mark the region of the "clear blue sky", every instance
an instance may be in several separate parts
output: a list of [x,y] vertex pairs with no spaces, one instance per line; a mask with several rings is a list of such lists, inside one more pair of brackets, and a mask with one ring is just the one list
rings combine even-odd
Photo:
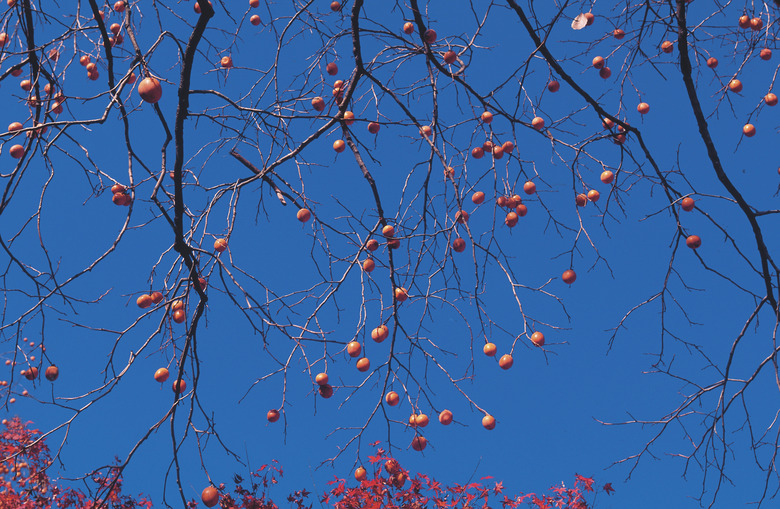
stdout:
[[[723,233],[727,232],[754,266],[759,260],[748,222],[715,178],[682,85],[677,49],[669,56],[658,50],[663,40],[677,40],[657,19],[641,33],[641,54],[636,51],[641,12],[622,13],[622,5],[596,4],[594,25],[575,32],[569,22],[583,6],[567,7],[547,41],[566,72],[604,108],[639,129],[659,169],[682,194],[695,193],[697,211],[678,213],[684,230],[704,239],[696,254],[677,238],[676,220],[657,176],[633,135],[622,149],[605,138],[598,115],[565,82],[555,95],[544,90],[551,73],[513,13],[499,2],[487,14],[481,2],[431,2],[425,20],[438,33],[437,52],[474,42],[461,56],[469,86],[489,99],[494,139],[515,141],[513,158],[472,160],[467,154],[486,139],[486,127],[476,119],[484,109],[462,86],[435,70],[440,127],[438,147],[454,170],[473,238],[483,247],[457,254],[447,248],[457,207],[452,183],[444,180],[442,163],[434,157],[426,197],[422,192],[431,151],[394,101],[364,79],[355,93],[353,135],[380,192],[383,209],[403,240],[395,254],[396,276],[411,298],[398,307],[393,390],[407,393],[399,407],[374,409],[382,397],[390,342],[372,343],[369,331],[392,315],[387,249],[376,251],[377,268],[369,277],[351,262],[377,220],[374,196],[349,150],[337,156],[331,147],[341,130],[333,127],[274,172],[305,197],[315,219],[301,225],[294,205],[281,206],[268,186],[255,180],[235,194],[229,185],[251,174],[228,154],[234,148],[259,167],[282,156],[326,123],[308,105],[316,94],[330,100],[333,79],[347,79],[352,69],[348,11],[333,13],[319,1],[283,35],[276,82],[270,78],[278,40],[292,12],[288,3],[246,10],[243,1],[228,14],[220,4],[196,58],[192,89],[219,91],[247,108],[264,110],[253,117],[208,94],[192,94],[185,130],[185,203],[199,221],[188,224],[209,284],[209,304],[197,334],[199,377],[193,427],[207,432],[209,417],[222,441],[250,467],[240,465],[207,433],[197,443],[191,427],[180,454],[186,496],[197,498],[208,482],[201,462],[217,484],[278,458],[286,476],[276,493],[280,503],[290,490],[304,488],[321,495],[334,475],[349,478],[380,440],[408,468],[450,483],[490,475],[503,480],[508,493],[541,492],[580,473],[614,485],[616,494],[599,497],[597,507],[697,507],[703,473],[695,460],[684,475],[684,459],[709,425],[721,391],[714,391],[653,443],[627,481],[634,463],[610,464],[641,452],[659,431],[657,426],[609,426],[598,422],[657,421],[676,408],[695,387],[719,382],[732,343],[756,305],[750,291],[762,296],[761,281]],[[66,287],[69,300],[53,297],[17,325],[13,322],[36,303],[35,288],[4,253],[3,359],[11,359],[20,337],[46,344],[47,356],[62,370],[58,382],[13,380],[17,402],[2,409],[48,430],[72,416],[75,409],[95,400],[66,433],[58,430],[47,441],[54,451],[64,439],[62,476],[74,477],[126,454],[173,404],[169,381],[161,386],[151,376],[184,346],[183,325],[171,326],[160,308],[142,319],[134,300],[143,292],[174,288],[182,266],[170,247],[174,236],[150,198],[155,183],[134,160],[135,201],[128,227],[114,253]],[[46,162],[37,148],[0,220],[2,239],[24,263],[61,281],[81,271],[116,240],[130,209],[111,204],[111,178],[128,185],[128,156],[118,109],[110,110],[106,123],[50,129]],[[755,33],[735,30],[741,7],[730,6],[696,31],[694,80],[726,173],[753,207],[764,211],[777,205],[777,110],[761,105],[778,65],[755,56],[766,43]],[[389,3],[365,7],[364,61],[377,57],[376,76],[388,86],[408,92],[403,104],[423,123],[431,122],[433,98],[423,56],[410,54],[420,38],[400,31],[412,10]],[[96,31],[88,30],[63,44],[56,70],[68,99],[60,121],[97,119],[107,105],[107,73],[101,57],[99,81],[88,81],[77,56],[98,53]],[[726,418],[728,483],[721,487],[716,507],[733,507],[760,498],[764,474],[756,468],[740,400]],[[125,473],[125,491],[147,493],[160,506],[165,485],[171,502],[175,483],[163,480],[172,455],[170,422],[144,442]],[[138,42],[147,52],[163,25],[185,44],[196,17],[190,3],[139,3],[144,17],[134,12]],[[132,144],[144,166],[159,174],[164,130],[152,107],[125,88]],[[768,367],[744,395],[753,433],[770,441],[756,452],[763,465],[773,450],[778,400],[774,375]],[[732,379],[747,379],[772,347],[773,316],[765,308],[733,360]],[[164,80],[161,112],[173,129],[180,65],[173,39],[164,37],[149,61],[152,73]],[[307,326],[304,357],[289,338],[268,327],[235,283],[246,289],[276,322]],[[522,196],[530,212],[511,230],[493,199],[507,185]],[[5,121],[32,124],[16,79],[2,80]],[[431,417],[424,454],[411,451],[410,399]],[[352,338],[362,342],[373,367],[368,378],[342,350]],[[445,376],[438,362],[472,400],[498,419],[494,431],[482,429],[481,416]],[[336,392],[329,401],[316,396],[311,378],[326,367]],[[42,40],[73,24],[58,9],[39,31]],[[544,118],[555,139],[499,115],[496,106],[528,124],[535,115]],[[769,252],[778,252],[775,217],[761,217]],[[1,181],[6,190],[15,164],[4,136]],[[139,355],[104,398],[92,392],[125,368],[132,351]],[[712,14],[709,2],[694,1],[688,10],[691,25]],[[673,257],[665,293],[623,321],[609,350],[613,331],[629,311],[661,291]],[[594,55],[606,56],[613,77],[604,81],[589,64]],[[577,209],[573,195],[593,189],[602,193],[599,202]],[[745,90],[725,97],[723,87],[738,70]],[[229,249],[214,262],[212,242],[229,233]],[[185,431],[189,400],[176,412],[176,438]],[[249,25],[250,15],[284,17],[271,27]],[[546,348],[534,348],[523,332],[544,331]],[[268,425],[265,413],[281,406],[285,390],[284,419]],[[278,114],[308,116],[285,121],[290,139],[279,136]],[[447,407],[457,422],[441,427],[434,415]],[[512,349],[515,366],[503,372],[496,360]],[[600,183],[601,171],[619,168],[615,185]],[[763,16],[770,40],[776,34],[774,9]],[[499,346],[495,360],[481,354],[486,338]],[[531,177],[537,184],[537,196],[523,195],[522,184]],[[551,6],[535,4],[537,18],[548,24]],[[232,55],[235,68],[227,72],[216,67],[223,55]],[[41,248],[34,214],[41,200],[40,231],[49,259]],[[758,127],[755,138],[739,136],[748,120]],[[336,60],[341,71],[334,78],[325,74],[325,63]],[[570,267],[579,277],[570,287],[559,276]],[[469,200],[475,189],[489,197],[479,208]],[[608,35],[619,25],[629,34],[621,42]],[[365,124],[380,119],[380,134],[369,135]],[[715,72],[703,64],[710,54],[721,60]],[[3,70],[21,59],[13,53],[3,57]],[[130,58],[116,62],[117,77],[129,67]],[[14,32],[7,51],[19,50],[19,33]],[[641,100],[651,105],[645,117],[635,111]],[[194,367],[188,360],[184,378],[191,385]],[[9,11],[4,19],[14,26],[18,15]],[[318,466],[347,447],[334,463]],[[316,321],[305,321],[324,302]],[[342,277],[334,298],[325,298]]]

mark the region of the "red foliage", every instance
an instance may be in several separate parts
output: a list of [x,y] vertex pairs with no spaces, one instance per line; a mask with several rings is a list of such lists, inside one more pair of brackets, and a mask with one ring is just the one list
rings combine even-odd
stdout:
[[[419,472],[413,476],[379,447],[376,455],[369,457],[374,475],[350,487],[345,479],[336,477],[328,483],[331,487],[319,501],[335,509],[443,509],[454,508],[489,509],[491,500],[505,508],[516,508],[524,504],[537,509],[587,509],[594,506],[584,498],[586,493],[593,492],[594,479],[576,474],[573,487],[553,486],[547,494],[528,493],[510,498],[503,494],[504,487],[501,481],[491,482],[492,477],[482,477],[479,482],[446,486]],[[80,490],[61,486],[49,477],[48,467],[51,463],[49,450],[38,429],[31,429],[17,417],[5,423],[6,428],[0,435],[0,509],[49,509],[53,508],[90,509],[119,509],[152,508],[151,500],[122,495],[121,468],[109,467],[107,473],[95,472],[87,478],[95,484],[89,495]],[[221,508],[238,509],[279,509],[268,493],[283,474],[281,466],[274,460],[270,465],[261,466],[248,482],[249,489],[243,486],[244,480],[236,474],[234,495],[227,493],[224,483],[219,486]],[[296,509],[312,509],[311,493],[303,489],[286,496],[287,505]],[[608,495],[615,491],[610,482],[602,487]],[[193,499],[187,505],[193,509],[200,504]]]
[[49,450],[39,430],[28,428],[30,422],[24,423],[17,417],[3,421],[5,428],[0,434],[0,509],[49,509],[53,507],[59,508],[86,509],[100,508],[105,509],[119,509],[152,508],[152,502],[145,498],[136,498],[121,494],[122,481],[120,468],[108,467],[108,473],[94,472],[87,479],[94,484],[89,495],[80,490],[61,486],[54,480],[50,479],[48,468],[52,462]]

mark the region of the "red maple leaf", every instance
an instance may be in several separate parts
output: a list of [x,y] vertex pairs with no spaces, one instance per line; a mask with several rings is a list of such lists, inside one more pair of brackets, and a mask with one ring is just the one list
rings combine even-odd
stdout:
[[593,491],[592,484],[594,483],[594,479],[585,477],[578,474],[574,474],[578,482],[583,482],[585,485],[585,490],[588,491]]
[[495,483],[495,486],[493,490],[494,494],[498,495],[499,494],[503,493],[503,483],[500,481]]
[[613,492],[615,491],[611,483],[606,483],[603,488],[605,492],[609,495]]

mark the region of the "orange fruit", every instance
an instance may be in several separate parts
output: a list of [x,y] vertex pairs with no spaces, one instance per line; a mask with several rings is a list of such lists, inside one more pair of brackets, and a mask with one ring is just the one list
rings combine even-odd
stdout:
[[531,341],[537,346],[543,346],[545,343],[545,339],[544,334],[538,331],[534,332],[531,336]]
[[383,324],[378,327],[374,329],[371,334],[372,339],[376,342],[380,343],[386,339],[389,335],[389,331],[386,325]]
[[329,379],[329,377],[327,373],[322,372],[322,373],[317,374],[315,378],[315,382],[319,385],[324,385],[328,383]]
[[488,430],[491,430],[495,428],[496,422],[494,417],[488,414],[486,414],[482,419],[482,426]]
[[301,208],[297,213],[297,219],[301,222],[306,222],[310,219],[311,215],[311,213],[308,209],[304,208]]
[[421,436],[417,436],[415,437],[414,437],[411,444],[412,448],[416,451],[421,451],[426,448],[427,442],[427,441],[425,437]]
[[154,373],[154,377],[155,381],[162,383],[166,381],[169,377],[169,371],[168,369],[163,367],[164,368],[160,368]]
[[685,211],[690,211],[694,209],[695,205],[695,200],[689,197],[688,197],[681,199],[681,208]]
[[399,404],[400,400],[400,398],[398,394],[394,391],[391,391],[386,394],[385,399],[388,405],[393,406],[395,406]]
[[507,370],[511,368],[513,364],[513,358],[510,354],[506,354],[501,357],[499,361],[499,365],[502,369]]
[[453,415],[451,411],[444,409],[439,415],[439,422],[444,425],[448,425],[452,423],[453,419]]
[[357,357],[361,354],[362,348],[359,342],[355,341],[352,341],[348,343],[347,347],[347,351],[351,358],[352,357]]
[[367,371],[370,367],[370,362],[368,358],[364,357],[357,361],[356,366],[358,370],[358,371],[363,372]]
[[219,493],[216,488],[212,486],[208,486],[202,491],[202,495],[201,497],[203,502],[206,507],[213,507],[219,503]]
[[689,248],[694,249],[698,249],[696,248],[700,247],[702,242],[700,237],[696,235],[690,235],[686,240],[686,244]]
[[280,415],[279,411],[275,409],[272,409],[267,412],[267,420],[272,423],[278,421]]
[[570,269],[567,270],[562,273],[562,280],[567,284],[571,284],[575,282],[576,278],[576,274],[574,270]]
[[483,353],[488,356],[491,357],[495,356],[496,352],[497,352],[497,348],[495,344],[489,342],[484,345],[483,349]]

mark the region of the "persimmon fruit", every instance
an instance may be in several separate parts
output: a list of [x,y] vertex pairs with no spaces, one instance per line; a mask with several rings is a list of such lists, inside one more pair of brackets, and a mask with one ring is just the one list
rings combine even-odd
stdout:
[[764,102],[769,106],[773,106],[777,105],[778,101],[778,98],[776,94],[770,92],[770,93],[766,94],[764,98]]
[[755,135],[756,133],[756,129],[754,125],[749,123],[743,126],[743,134],[747,137],[751,137]]
[[714,57],[711,57],[707,59],[706,64],[709,68],[713,69],[717,67],[719,62],[718,63],[718,59]]
[[414,24],[411,22],[406,22],[403,26],[403,32],[408,35],[412,34],[414,31]]
[[370,361],[368,358],[364,357],[358,360],[356,364],[358,371],[363,372],[367,371],[370,367]]
[[600,192],[594,189],[593,189],[589,191],[588,190],[587,196],[588,200],[595,203],[599,200],[600,196]]
[[565,283],[570,285],[574,283],[577,277],[575,271],[571,269],[567,269],[569,270],[564,271],[562,275],[562,279]]
[[372,258],[368,258],[362,262],[362,270],[368,273],[372,272],[375,268],[375,263],[373,259]]
[[440,423],[444,425],[448,425],[452,423],[453,419],[453,415],[451,411],[450,411],[446,409],[441,411],[438,418]]
[[223,252],[228,248],[227,240],[223,238],[219,238],[214,241],[214,250],[220,253]]
[[311,101],[312,106],[314,110],[320,112],[324,110],[325,106],[325,102],[323,98],[318,96],[318,97],[313,98]]
[[603,68],[605,64],[605,60],[602,56],[597,56],[592,59],[592,67],[596,69],[601,69]]
[[487,111],[486,111],[481,114],[481,118],[482,122],[486,124],[490,124],[493,120],[493,116],[491,112]]
[[559,82],[555,80],[551,80],[547,85],[548,92],[549,91],[553,93],[557,92],[560,88],[560,84]]
[[474,147],[471,152],[471,156],[475,159],[480,159],[482,158],[484,154],[484,150],[480,147]]
[[206,507],[212,507],[216,506],[219,502],[220,497],[218,492],[216,488],[212,486],[207,486],[209,487],[204,488],[202,492],[201,498],[203,502]]
[[424,450],[427,445],[427,441],[425,437],[421,436],[417,436],[415,437],[414,437],[411,443],[411,447],[416,451],[420,451]]
[[673,52],[674,48],[674,44],[670,41],[667,40],[662,43],[661,48],[663,52],[668,54]]
[[329,75],[334,76],[339,73],[338,72],[338,67],[336,63],[332,62],[331,62],[326,65],[326,71]]
[[531,336],[531,341],[537,346],[543,346],[545,343],[545,338],[543,333],[538,331],[535,331]]
[[492,430],[495,428],[496,422],[494,417],[488,414],[486,414],[482,419],[482,424],[484,428],[488,430]]
[[358,467],[355,471],[354,476],[357,481],[362,481],[366,479],[367,477],[367,473],[365,468],[361,466],[362,467]]
[[162,383],[166,381],[169,377],[169,371],[167,368],[163,367],[155,371],[154,376],[155,381]]
[[371,333],[371,337],[375,342],[380,343],[387,339],[389,335],[389,331],[386,325],[383,324],[378,327],[374,328]]
[[650,108],[649,104],[645,103],[646,102],[641,102],[637,107],[637,111],[641,114],[646,114],[648,113]]
[[407,300],[408,298],[408,293],[406,289],[401,287],[397,287],[394,291],[395,300],[399,302],[403,302]]
[[333,390],[332,386],[326,383],[319,386],[318,390],[320,395],[321,396],[326,399],[330,398],[333,394]]
[[696,249],[700,247],[702,242],[700,237],[697,235],[691,235],[686,238],[686,244],[689,248],[694,249]]
[[296,215],[299,221],[304,223],[308,221],[311,217],[311,212],[306,208],[302,208],[300,209],[299,209]]
[[376,134],[379,132],[380,128],[381,127],[379,123],[375,122],[370,122],[367,127],[368,131],[372,134]]
[[149,307],[153,304],[151,295],[145,294],[138,297],[136,302],[137,302],[138,307],[144,309]]
[[354,358],[359,356],[361,354],[362,348],[359,342],[355,341],[350,341],[347,346],[347,351],[349,356]]
[[499,360],[499,365],[502,369],[507,370],[511,368],[513,364],[513,357],[509,354],[504,354]]
[[491,342],[487,343],[483,346],[483,353],[487,356],[491,357],[495,356],[495,355],[497,351],[497,347],[494,343]]
[[692,211],[695,206],[695,202],[694,198],[686,197],[681,200],[681,208],[685,211]]
[[59,375],[59,370],[56,366],[52,365],[48,367],[47,367],[45,371],[44,375],[47,380],[52,381],[52,382],[57,380]]
[[378,241],[374,239],[370,239],[366,244],[366,249],[369,251],[374,251],[379,248],[379,243]]
[[524,184],[523,188],[524,192],[529,195],[532,195],[536,193],[536,184],[532,181],[528,181]]
[[399,396],[395,391],[390,391],[386,394],[385,399],[386,403],[390,406],[394,406],[398,405],[400,401],[400,397]]
[[454,240],[452,244],[453,250],[458,253],[460,253],[464,251],[466,247],[466,243],[464,239],[459,237]]
[[280,415],[279,411],[275,409],[272,409],[267,412],[267,420],[272,423],[277,422],[279,419]]
[[138,86],[138,93],[144,101],[153,104],[158,102],[162,95],[162,88],[160,82],[155,78],[150,76],[143,79]]
[[172,389],[174,393],[180,394],[186,391],[186,387],[187,387],[186,381],[182,379],[183,380],[175,380],[172,384]]
[[736,79],[732,79],[729,83],[728,86],[729,90],[736,93],[742,91],[743,87],[743,86],[740,80]]
[[336,140],[333,144],[333,149],[338,153],[340,153],[344,151],[346,147],[344,140],[338,139],[340,140]]
[[611,170],[606,170],[601,174],[600,179],[604,184],[610,184],[613,182],[614,178],[614,174]]
[[321,386],[329,383],[329,377],[327,373],[323,372],[316,375],[315,380],[316,383]]
[[457,53],[451,50],[448,51],[443,54],[443,59],[445,63],[449,64],[453,64],[457,59]]
[[537,116],[533,118],[531,123],[532,127],[538,131],[540,131],[544,128],[545,124],[545,122],[543,118]]
[[473,193],[472,198],[471,198],[473,203],[478,205],[484,202],[485,196],[484,192],[478,191]]

